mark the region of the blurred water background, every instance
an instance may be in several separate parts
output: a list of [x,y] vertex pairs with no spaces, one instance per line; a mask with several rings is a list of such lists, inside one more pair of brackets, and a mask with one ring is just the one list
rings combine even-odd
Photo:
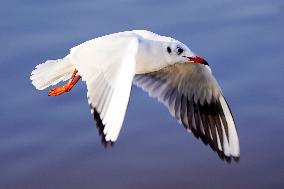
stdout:
[[[231,1],[221,0],[161,1],[139,0],[95,1],[91,0],[75,1],[51,0],[47,1],[27,0],[1,0],[0,13],[0,85],[0,189],[62,189],[151,188],[191,188],[198,189],[231,188],[284,188],[284,124],[284,63],[284,2],[280,0],[245,0]],[[230,104],[238,127],[241,149],[241,158],[239,163],[225,163],[207,146],[186,132],[169,113],[163,105],[134,86],[122,131],[114,148],[105,149],[101,144],[95,124],[87,104],[85,83],[81,82],[68,94],[55,98],[47,97],[47,91],[36,91],[29,81],[30,73],[36,65],[48,59],[62,58],[68,53],[70,48],[89,39],[110,33],[134,29],[147,29],[163,35],[171,36],[183,42],[208,61]]]

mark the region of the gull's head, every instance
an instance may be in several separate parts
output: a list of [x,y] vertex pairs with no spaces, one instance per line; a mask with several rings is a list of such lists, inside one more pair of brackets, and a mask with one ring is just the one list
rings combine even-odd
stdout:
[[168,43],[165,50],[168,61],[170,64],[181,63],[195,63],[205,65],[209,65],[207,62],[207,61],[200,57],[195,55],[187,46],[182,43],[178,41],[175,41]]

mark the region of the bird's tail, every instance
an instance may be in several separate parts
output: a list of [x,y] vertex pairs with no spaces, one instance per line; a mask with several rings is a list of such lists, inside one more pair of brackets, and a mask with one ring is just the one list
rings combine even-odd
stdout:
[[70,60],[67,55],[65,58],[56,60],[48,60],[45,62],[36,66],[34,70],[31,73],[30,79],[32,80],[32,84],[34,85],[36,89],[41,90],[42,90],[48,87],[56,84],[61,81],[65,81],[69,78],[70,78],[75,68],[73,66],[70,62]]

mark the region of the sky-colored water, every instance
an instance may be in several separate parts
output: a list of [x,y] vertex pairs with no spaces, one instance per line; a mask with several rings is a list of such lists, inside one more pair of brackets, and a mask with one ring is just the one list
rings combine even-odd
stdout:
[[[126,188],[220,188],[284,188],[284,124],[284,63],[284,2],[279,0],[199,1],[132,1],[128,0],[112,1],[68,1],[2,0],[0,8],[0,73],[1,85],[0,92],[0,189],[31,189]],[[226,163],[220,160],[217,155],[181,127],[164,106],[134,86],[122,130],[117,142],[113,148],[105,149],[101,144],[93,118],[89,111],[86,98],[86,85],[82,82],[69,94],[53,98],[47,96],[47,91],[36,91],[30,83],[29,76],[34,66],[48,59],[57,59],[65,56],[71,47],[98,36],[131,29],[147,29],[163,35],[171,36],[183,42],[208,61],[230,104],[238,127],[241,149],[241,158],[239,163]]]

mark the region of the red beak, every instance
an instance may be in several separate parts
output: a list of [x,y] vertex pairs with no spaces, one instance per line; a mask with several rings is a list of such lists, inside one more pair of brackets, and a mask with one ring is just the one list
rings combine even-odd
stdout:
[[200,57],[196,56],[194,57],[188,57],[188,60],[193,62],[205,65],[209,65],[207,62],[207,61]]

